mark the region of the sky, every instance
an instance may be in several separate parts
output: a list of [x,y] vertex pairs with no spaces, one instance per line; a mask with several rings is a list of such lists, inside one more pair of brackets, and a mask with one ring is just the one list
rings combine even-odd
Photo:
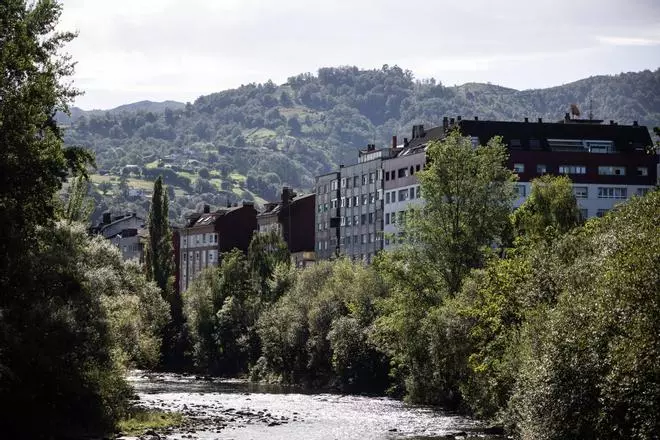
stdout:
[[417,79],[434,78],[447,86],[469,82],[487,82],[517,89],[552,87],[594,75],[660,68],[660,1],[656,0],[430,0],[340,0],[328,1],[288,0],[62,0],[63,10],[59,30],[77,31],[80,35],[65,48],[77,63],[74,84],[85,93],[74,104],[84,109],[106,109],[141,100],[193,102],[197,97],[253,82],[285,83],[287,78],[305,72],[315,73],[321,67],[353,65],[363,68],[379,68],[385,64],[411,70]]

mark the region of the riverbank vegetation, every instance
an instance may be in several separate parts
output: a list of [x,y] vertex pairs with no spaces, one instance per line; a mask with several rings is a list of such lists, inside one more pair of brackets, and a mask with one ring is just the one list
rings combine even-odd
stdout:
[[582,220],[569,178],[545,176],[534,181],[530,195],[522,206],[511,213],[515,176],[505,168],[506,150],[497,139],[474,150],[470,139],[453,132],[444,142],[429,146],[429,167],[418,175],[427,204],[408,211],[402,228],[407,241],[393,251],[381,254],[371,267],[340,258],[301,270],[292,269],[284,255],[263,271],[251,271],[247,262],[259,260],[256,253],[246,257],[237,252],[227,255],[219,268],[206,271],[184,295],[185,313],[194,332],[196,368],[214,373],[249,374],[252,379],[331,387],[344,391],[388,392],[416,403],[436,404],[464,411],[501,424],[518,439],[603,438],[651,438],[658,427],[660,385],[657,374],[660,285],[660,192],[654,190],[643,198],[635,197],[601,218]]
[[[660,430],[660,335],[660,191],[633,198],[601,218],[582,221],[567,177],[545,177],[534,181],[529,199],[512,213],[515,175],[505,167],[506,149],[497,138],[478,148],[454,131],[445,141],[428,146],[428,168],[418,174],[426,204],[409,210],[400,224],[404,239],[395,250],[379,255],[372,267],[340,258],[301,270],[293,268],[285,245],[276,234],[255,236],[247,255],[235,250],[223,255],[220,266],[206,270],[181,297],[173,288],[167,188],[157,179],[151,215],[147,270],[123,259],[111,242],[87,236],[87,172],[95,160],[85,149],[65,146],[54,118],[77,93],[66,81],[74,66],[59,51],[74,35],[54,32],[62,7],[54,0],[0,2],[4,49],[0,51],[0,143],[4,149],[0,161],[0,430],[7,438],[61,438],[113,432],[122,418],[130,417],[131,390],[125,380],[126,367],[173,369],[332,388],[348,392],[387,392],[416,403],[438,404],[499,422],[517,439],[654,438]],[[56,195],[68,181],[73,181],[63,203]],[[38,414],[39,423],[24,424],[25,414]],[[137,416],[144,423],[154,418]]]

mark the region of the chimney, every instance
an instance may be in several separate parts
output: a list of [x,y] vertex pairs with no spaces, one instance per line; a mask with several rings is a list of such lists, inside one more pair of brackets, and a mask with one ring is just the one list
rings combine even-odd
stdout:
[[283,207],[288,206],[292,198],[292,192],[290,187],[286,186],[282,188],[281,201]]
[[395,135],[393,136],[392,137],[392,147],[393,149],[397,147],[398,143],[397,145],[397,136]]
[[457,121],[461,121],[462,118],[461,115],[458,115],[457,117]]
[[206,214],[210,213],[210,206],[208,204],[204,204],[203,209],[203,213],[207,213]]
[[614,125],[614,121],[612,120],[609,121],[610,125]]
[[109,212],[104,212],[103,215],[102,220],[102,224],[110,224],[111,222],[111,213]]
[[525,117],[524,120],[525,123],[528,123],[529,122],[529,118],[527,117]]
[[478,121],[478,116],[474,116],[474,120],[477,121]]
[[418,137],[417,134],[417,125],[413,125],[412,128],[412,134],[411,139],[416,139]]
[[542,123],[542,121],[543,123],[542,118],[538,118],[538,123]]
[[418,124],[418,133],[417,133],[420,138],[424,137],[425,135],[424,125],[420,124],[419,126]]
[[443,117],[443,129],[447,130],[446,129],[448,128],[449,122],[447,117]]
[[406,147],[408,146],[408,138],[404,137],[404,143],[403,141],[404,147]]
[[565,114],[564,120],[566,121],[569,121],[570,119],[570,115],[568,112],[566,113]]
[[637,127],[638,125],[638,121],[633,121],[633,126]]

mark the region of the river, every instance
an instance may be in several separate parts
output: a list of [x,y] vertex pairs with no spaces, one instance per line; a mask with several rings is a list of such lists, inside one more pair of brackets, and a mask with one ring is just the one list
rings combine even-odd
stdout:
[[129,379],[139,397],[139,402],[143,407],[183,412],[190,421],[187,426],[162,433],[160,438],[175,439],[267,439],[271,440],[362,439],[370,440],[479,438],[495,439],[499,437],[485,435],[481,425],[476,421],[428,407],[411,405],[390,398],[306,392],[298,388],[258,384],[235,380],[208,380],[191,376],[134,372]]

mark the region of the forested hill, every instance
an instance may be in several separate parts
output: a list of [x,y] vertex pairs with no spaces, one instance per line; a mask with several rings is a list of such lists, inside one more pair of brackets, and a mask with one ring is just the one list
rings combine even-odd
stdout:
[[[169,167],[189,180],[190,185],[181,184],[181,191],[203,193],[211,190],[206,181],[227,193],[227,197],[274,199],[280,186],[286,184],[305,189],[312,186],[314,176],[337,166],[340,162],[349,163],[355,160],[357,149],[369,143],[389,144],[392,135],[409,136],[412,124],[438,125],[444,116],[478,117],[482,119],[521,120],[525,117],[560,120],[573,102],[586,114],[592,99],[594,117],[626,123],[636,120],[651,127],[660,123],[660,70],[592,77],[552,88],[520,91],[488,84],[471,83],[448,87],[434,80],[416,80],[410,71],[385,65],[381,69],[361,70],[356,67],[320,68],[317,75],[307,73],[289,78],[285,84],[252,84],[200,97],[193,104],[167,103],[138,103],[105,112],[76,112],[66,135],[68,143],[91,147],[95,151],[99,168],[118,175],[126,164],[144,168]],[[194,188],[200,166],[211,172]]]

